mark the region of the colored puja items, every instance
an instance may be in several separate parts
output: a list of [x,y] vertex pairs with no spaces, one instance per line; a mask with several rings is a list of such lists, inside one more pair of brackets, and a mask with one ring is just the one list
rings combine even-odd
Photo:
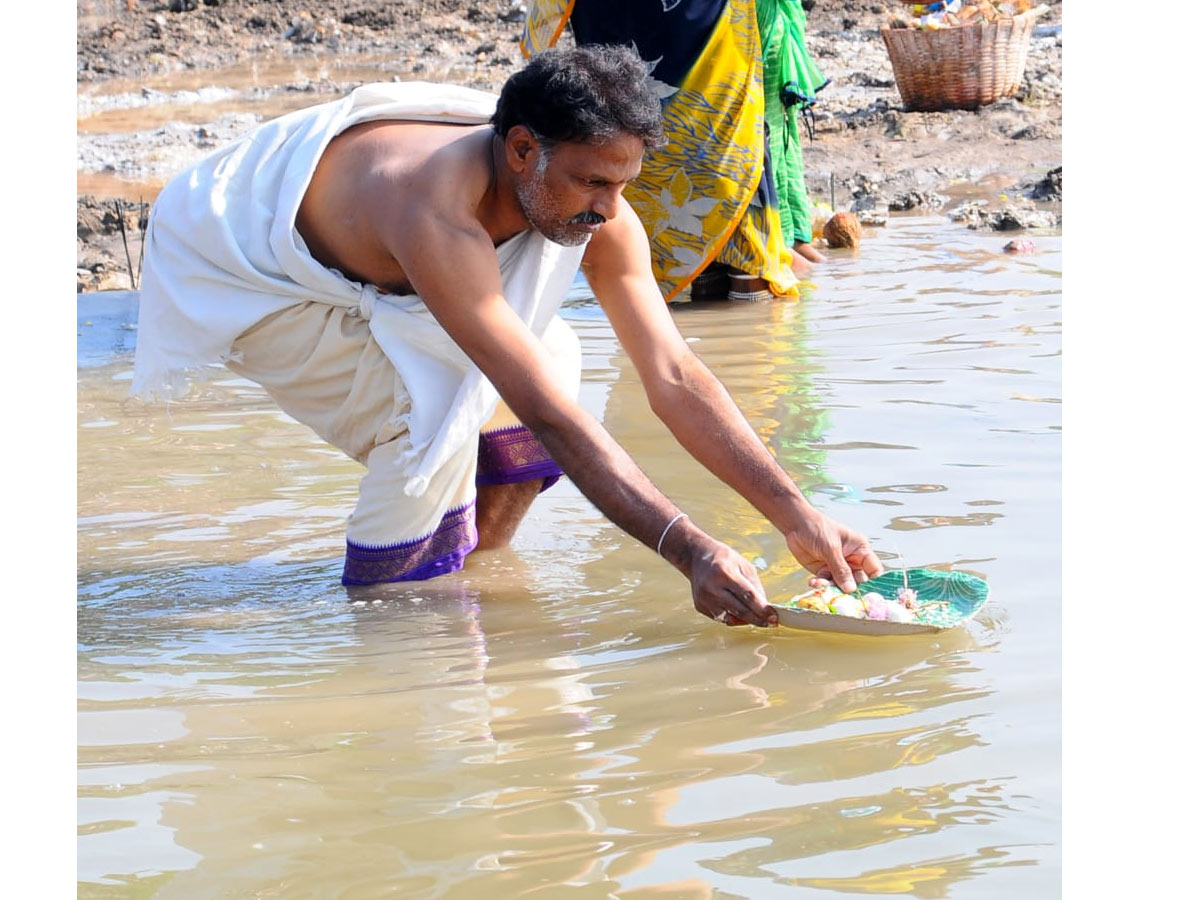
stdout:
[[889,572],[863,583],[852,593],[845,593],[824,579],[814,578],[809,581],[810,590],[775,605],[780,625],[802,629],[867,634],[908,634],[939,631],[954,627],[970,619],[986,602],[988,591],[986,581],[966,573],[926,569],[909,569]]

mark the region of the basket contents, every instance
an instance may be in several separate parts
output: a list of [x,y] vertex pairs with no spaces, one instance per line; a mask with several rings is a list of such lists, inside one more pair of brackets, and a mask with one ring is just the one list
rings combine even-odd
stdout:
[[910,4],[907,13],[895,13],[889,22],[889,28],[935,29],[982,22],[998,22],[1012,19],[1022,14],[1040,15],[1050,9],[1045,4],[1036,7],[1031,0],[1013,0],[1007,3],[996,0],[971,0],[965,4],[962,0],[943,0],[941,2]]
[[1050,9],[1044,4],[1026,9],[1024,0],[1001,2],[995,0],[950,1],[913,6],[914,13],[894,16],[889,26],[880,29],[895,76],[897,88],[908,111],[936,111],[948,109],[976,109],[1005,97],[1015,97],[1021,85],[1035,19]]

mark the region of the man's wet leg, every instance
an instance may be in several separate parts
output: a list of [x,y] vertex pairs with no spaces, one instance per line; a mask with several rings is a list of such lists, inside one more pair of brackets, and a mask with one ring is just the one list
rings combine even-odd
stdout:
[[476,502],[476,524],[479,534],[478,550],[486,550],[507,546],[527,513],[534,499],[543,488],[543,478],[535,478],[513,483],[478,486]]

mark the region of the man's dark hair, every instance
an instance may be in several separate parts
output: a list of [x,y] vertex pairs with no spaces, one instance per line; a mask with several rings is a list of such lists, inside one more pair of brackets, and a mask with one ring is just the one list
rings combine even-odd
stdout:
[[651,85],[646,64],[631,48],[615,45],[590,45],[571,49],[552,49],[537,55],[521,70],[513,74],[504,84],[491,122],[495,132],[504,138],[515,125],[525,125],[539,139],[552,145],[561,142],[584,142],[609,139],[622,132],[640,138],[649,149],[663,146],[661,104]]

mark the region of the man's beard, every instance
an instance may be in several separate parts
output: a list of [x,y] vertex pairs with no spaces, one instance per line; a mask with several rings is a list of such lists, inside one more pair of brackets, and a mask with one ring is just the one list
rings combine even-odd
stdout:
[[533,227],[551,241],[562,246],[579,246],[590,241],[591,232],[573,229],[572,225],[589,224],[602,224],[607,221],[604,217],[590,210],[580,213],[565,221],[553,219],[549,214],[543,216],[543,211],[553,209],[551,195],[540,170],[536,170],[528,182],[516,186],[517,198],[523,213]]

